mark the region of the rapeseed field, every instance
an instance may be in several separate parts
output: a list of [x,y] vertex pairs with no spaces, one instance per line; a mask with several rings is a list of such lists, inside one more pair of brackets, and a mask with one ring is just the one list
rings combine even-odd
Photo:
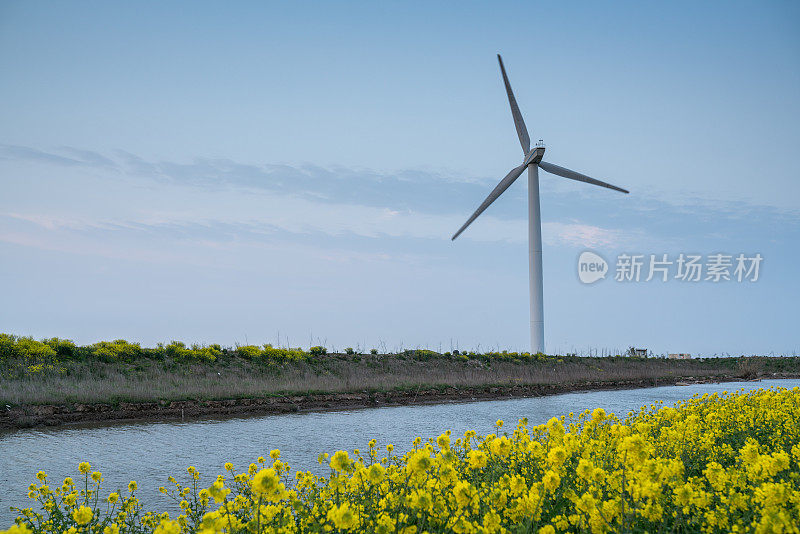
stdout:
[[655,403],[620,419],[599,409],[552,419],[543,425],[532,426],[524,418],[512,429],[497,420],[495,433],[479,437],[473,430],[457,437],[448,431],[426,441],[416,438],[406,454],[397,454],[391,444],[381,448],[373,439],[365,450],[339,451],[318,457],[326,476],[291,469],[277,449],[242,469],[225,463],[224,473],[205,482],[198,470],[190,466],[179,482],[174,476],[160,491],[178,504],[180,515],[144,510],[136,497],[137,483],[110,493],[103,486],[103,475],[84,462],[78,466],[79,475],[57,483],[42,470],[28,491],[33,507],[17,510],[19,517],[6,534],[120,534],[353,532],[421,534],[427,533],[682,532],[800,532],[800,388],[696,396],[673,407]]

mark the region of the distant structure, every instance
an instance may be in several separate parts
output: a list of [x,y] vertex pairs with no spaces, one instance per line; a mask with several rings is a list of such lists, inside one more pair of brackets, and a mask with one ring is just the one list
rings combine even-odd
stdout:
[[672,354],[668,354],[668,359],[691,359],[691,354],[687,353],[670,353]]
[[460,229],[452,237],[453,241],[527,169],[528,173],[528,217],[530,306],[530,332],[532,353],[545,353],[543,309],[542,246],[539,192],[539,168],[561,177],[599,186],[624,193],[629,193],[624,189],[557,165],[542,161],[545,150],[544,142],[540,139],[532,149],[529,134],[511,88],[501,57],[498,55],[499,64],[514,122],[524,157],[524,161],[505,176]]
[[644,348],[640,348],[630,347],[626,353],[626,356],[631,357],[641,357],[645,358],[648,357],[648,349]]

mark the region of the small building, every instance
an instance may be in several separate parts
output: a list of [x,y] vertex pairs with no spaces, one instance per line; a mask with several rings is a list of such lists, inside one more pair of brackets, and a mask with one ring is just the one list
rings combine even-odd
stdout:
[[633,357],[637,357],[648,358],[648,349],[644,348],[640,348],[630,347],[627,352],[626,356]]
[[668,359],[691,359],[691,354],[687,353],[670,353],[672,354],[668,354]]

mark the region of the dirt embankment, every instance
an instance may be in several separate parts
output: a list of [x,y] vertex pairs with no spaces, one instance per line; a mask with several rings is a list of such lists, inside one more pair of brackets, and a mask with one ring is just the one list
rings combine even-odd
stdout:
[[[75,423],[140,421],[145,420],[180,420],[203,417],[277,414],[308,411],[327,411],[386,406],[398,406],[523,397],[533,397],[577,391],[629,389],[670,385],[682,385],[743,380],[741,376],[723,375],[710,377],[649,378],[645,379],[528,385],[421,388],[417,390],[398,390],[382,392],[355,392],[291,395],[250,398],[214,400],[189,400],[108,404],[104,403],[83,404],[79,403],[7,406],[0,415],[0,428],[10,429]],[[796,373],[775,373],[763,378],[800,378]]]

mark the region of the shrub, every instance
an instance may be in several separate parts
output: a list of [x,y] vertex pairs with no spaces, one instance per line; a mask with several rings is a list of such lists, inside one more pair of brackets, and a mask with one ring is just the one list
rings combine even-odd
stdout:
[[181,360],[189,358],[189,352],[184,343],[177,341],[171,341],[164,349],[165,355],[176,360]]
[[49,338],[42,341],[49,346],[55,351],[56,355],[59,359],[73,359],[78,357],[78,348],[72,340],[55,338]]
[[163,348],[164,355],[178,361],[206,361],[213,362],[222,353],[214,347],[205,347],[200,345],[194,344],[189,350],[183,342],[173,341]]
[[90,352],[96,357],[104,361],[111,362],[131,359],[142,354],[141,346],[137,343],[130,343],[123,339],[119,339],[111,342],[103,341],[96,343],[90,346]]
[[20,378],[27,377],[33,374],[56,372],[62,375],[66,370],[59,365],[56,352],[49,344],[35,340],[29,337],[21,337],[5,334],[0,334],[0,376],[7,378]]
[[411,349],[403,351],[403,355],[411,357],[416,360],[421,361],[426,361],[441,355],[431,350],[423,349]]
[[325,347],[319,346],[314,346],[309,349],[309,352],[311,355],[318,356],[327,354],[327,350]]
[[237,348],[238,355],[247,359],[253,360],[257,359],[261,356],[262,352],[260,348],[256,346],[252,345],[248,345],[244,346],[241,346]]
[[31,337],[21,337],[5,334],[0,334],[0,360],[23,359],[29,361],[43,361],[52,359],[57,355],[54,349],[47,344],[35,340]]
[[196,344],[192,344],[190,352],[190,357],[193,359],[198,360],[215,361],[220,354],[221,356],[221,350],[218,349],[219,345],[206,347]]
[[276,362],[297,361],[302,361],[308,357],[308,353],[306,353],[300,349],[284,348],[275,348],[270,344],[265,344],[263,354],[262,352],[262,357]]

